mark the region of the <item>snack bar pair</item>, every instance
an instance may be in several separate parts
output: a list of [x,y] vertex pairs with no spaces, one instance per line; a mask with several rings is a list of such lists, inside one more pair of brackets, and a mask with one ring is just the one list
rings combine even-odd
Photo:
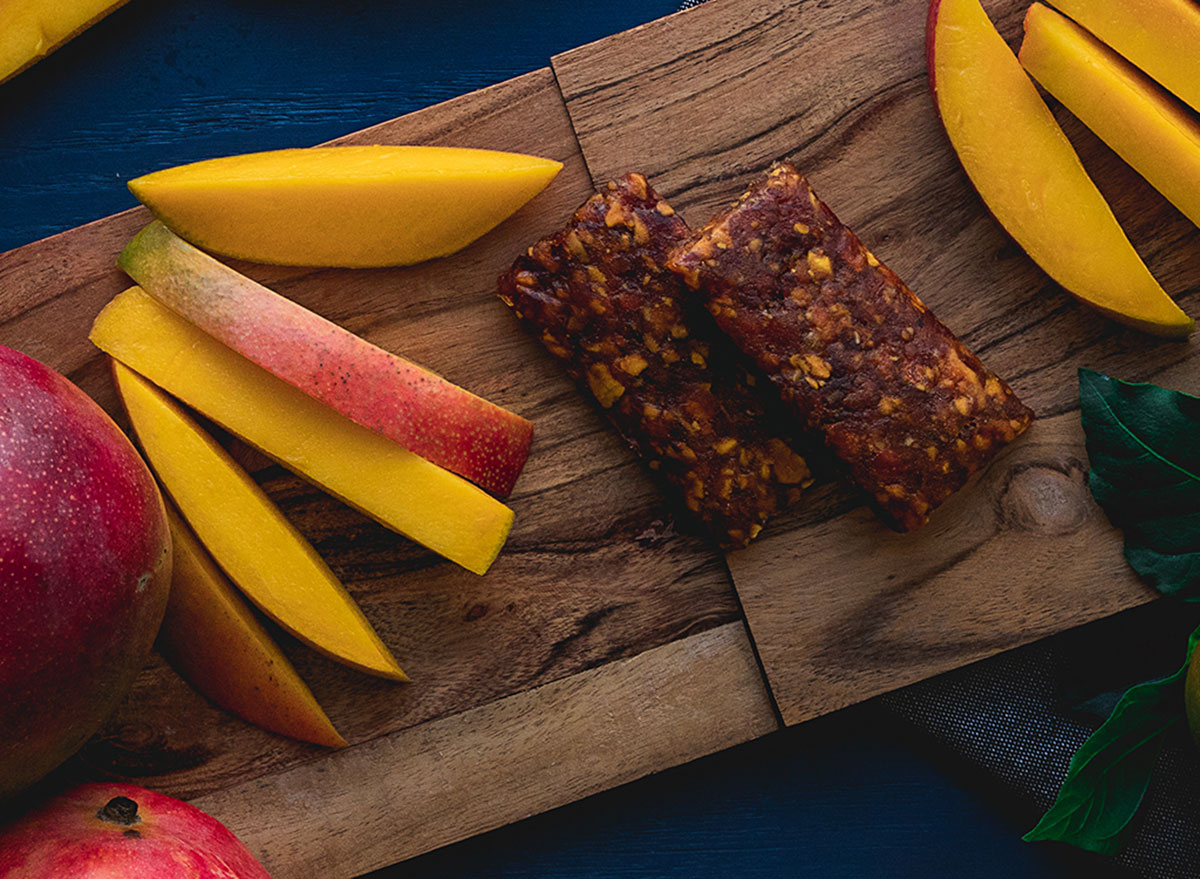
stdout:
[[686,505],[726,549],[745,546],[774,514],[789,504],[812,478],[792,439],[796,427],[820,437],[893,528],[911,532],[926,522],[931,512],[1029,426],[1034,415],[833,214],[794,167],[779,163],[732,205],[694,234],[640,174],[629,174],[590,197],[561,232],[533,245],[499,281],[501,297],[592,395],[627,442],[682,493]]

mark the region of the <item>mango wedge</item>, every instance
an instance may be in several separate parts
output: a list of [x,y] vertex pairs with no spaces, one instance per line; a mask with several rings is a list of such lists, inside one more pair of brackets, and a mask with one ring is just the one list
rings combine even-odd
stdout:
[[114,380],[138,440],[161,484],[214,559],[252,602],[291,634],[331,658],[365,672],[397,680],[408,680],[358,607],[314,549],[284,517],[243,469],[173,401],[147,380],[119,362],[113,362]]
[[291,663],[170,504],[168,515],[175,551],[175,566],[167,610],[158,639],[158,648],[177,671],[199,691],[225,709],[262,728],[297,739],[335,749],[347,745]]
[[0,3],[0,83],[16,75],[50,53],[93,24],[124,4],[128,0],[7,0]]
[[[511,510],[472,484],[346,418],[220,344],[136,286],[115,297],[98,315],[89,338],[101,349],[283,465],[376,520],[474,572],[484,574],[505,542],[514,517]],[[201,540],[218,556],[204,533]]]
[[1020,62],[1032,76],[1195,224],[1200,225],[1200,124],[1194,115],[1142,72],[1073,21],[1039,3],[1034,3],[1026,14],[1024,39],[1019,54]]
[[500,497],[508,496],[527,459],[534,429],[529,421],[463,389],[424,368],[376,346],[248,278],[187,243],[157,221],[148,225],[124,249],[117,262],[144,290],[207,333],[281,379],[330,406],[357,423],[378,432],[432,462],[461,475]]
[[1194,322],[1166,294],[1138,255],[1034,85],[977,0],[931,0],[927,29],[928,73],[938,112],[951,142],[971,182],[1000,224],[1048,275],[1081,300],[1113,318],[1152,334],[1184,338],[1194,329]]
[[129,188],[160,220],[188,241],[215,253],[263,263],[308,266],[372,267],[410,264],[453,253],[489,231],[544,189],[563,167],[559,162],[526,155],[485,150],[416,146],[350,146],[272,151],[214,159],[163,170],[129,181]]
[[1200,112],[1200,6],[1193,0],[1052,0],[1052,5],[1073,19],[1196,110]]

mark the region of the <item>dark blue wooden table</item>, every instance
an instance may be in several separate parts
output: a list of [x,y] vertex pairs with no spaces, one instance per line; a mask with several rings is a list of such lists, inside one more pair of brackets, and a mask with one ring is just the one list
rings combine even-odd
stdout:
[[[136,0],[0,90],[0,252],[134,205],[123,181],[151,170],[217,155],[320,142],[545,65],[549,55],[674,11],[678,0],[613,0],[588,5],[539,0],[450,0],[429,4],[359,0],[215,0],[199,3]],[[1062,876],[1078,863],[1071,853],[1023,844],[1019,838],[1031,816],[921,743],[884,712],[869,703],[416,859],[386,876],[622,876],[1021,877]]]

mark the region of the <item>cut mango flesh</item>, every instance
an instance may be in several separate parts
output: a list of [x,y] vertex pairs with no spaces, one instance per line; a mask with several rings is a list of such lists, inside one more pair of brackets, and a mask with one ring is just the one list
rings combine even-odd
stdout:
[[1195,109],[1200,111],[1200,8],[1194,0],[1052,0],[1052,4],[1092,33]]
[[0,5],[0,83],[30,66],[123,4],[128,0],[4,0]]
[[508,496],[526,461],[534,431],[531,422],[463,389],[416,364],[385,351],[233,270],[179,238],[157,220],[141,231],[119,256],[118,263],[142,288],[202,330],[281,379],[432,462],[465,477],[499,496]]
[[930,5],[930,78],[944,126],[970,180],[998,221],[1039,266],[1071,293],[1110,316],[1148,332],[1175,337],[1188,335],[1195,324],[1164,292],[1135,251],[1035,87],[988,18],[978,0],[941,0]]
[[1020,51],[1020,61],[1030,74],[1187,216],[1200,226],[1200,125],[1191,113],[1151,80],[1077,24],[1037,2],[1029,10],[1025,20],[1025,38]]
[[295,265],[362,267],[410,264],[456,252],[500,223],[546,187],[562,167],[560,162],[520,154],[459,148],[411,146],[351,146],[273,151],[220,158],[167,169],[132,180],[128,187],[158,218],[188,241],[216,253],[264,263]]
[[175,565],[168,605],[157,644],[176,670],[200,692],[224,708],[258,726],[297,739],[329,747],[345,747],[345,743],[291,663],[174,510],[168,504],[168,514],[175,551]]
[[[475,573],[485,573],[506,539],[513,519],[512,511],[477,487],[346,418],[225,347],[135,286],[114,298],[96,318],[90,338],[100,348],[293,471],[361,511]],[[200,539],[212,550],[204,534]]]
[[248,598],[290,633],[331,658],[367,672],[399,680],[407,679],[358,607],[314,549],[284,517],[248,475],[180,407],[146,379],[114,361],[114,379],[132,425],[147,458],[166,491],[208,551]]

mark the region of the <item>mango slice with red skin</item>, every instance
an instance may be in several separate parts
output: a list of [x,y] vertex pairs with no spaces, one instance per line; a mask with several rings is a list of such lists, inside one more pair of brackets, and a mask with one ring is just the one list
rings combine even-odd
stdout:
[[257,726],[289,737],[332,748],[347,746],[292,664],[170,504],[167,511],[175,550],[175,564],[167,609],[158,638],[157,648],[190,684],[220,706]]
[[[473,484],[361,426],[277,378],[211,337],[135,286],[114,298],[97,316],[89,338],[98,347],[292,471],[372,518],[479,575],[487,571],[506,541],[513,521],[513,511]],[[201,535],[211,552],[214,547]]]
[[239,273],[182,240],[157,220],[141,231],[125,248],[117,262],[143,289],[202,330],[281,379],[326,404],[352,420],[501,497],[509,495],[528,457],[534,427],[528,420],[475,395],[420,366],[380,348]]

